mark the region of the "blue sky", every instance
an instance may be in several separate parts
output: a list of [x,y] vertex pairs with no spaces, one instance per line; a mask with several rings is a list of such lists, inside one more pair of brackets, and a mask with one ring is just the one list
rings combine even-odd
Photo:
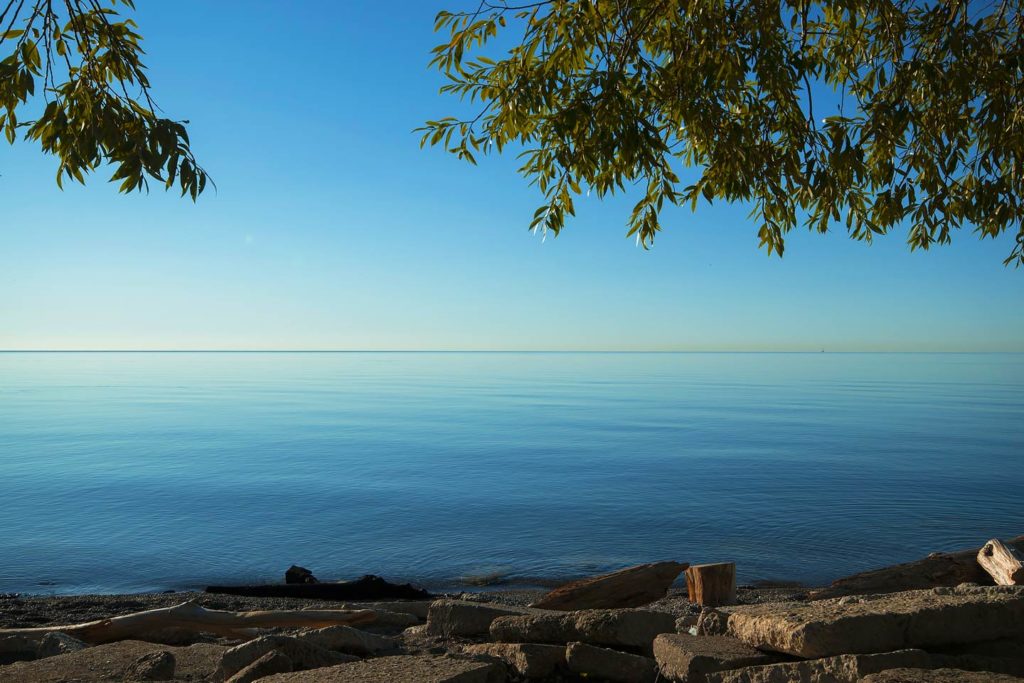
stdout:
[[0,349],[71,348],[798,350],[907,350],[1024,351],[1024,321],[1017,309],[1024,293],[1024,272],[1002,267],[1012,238],[981,242],[967,230],[955,235],[952,247],[910,254],[900,233],[868,247],[837,231],[827,236],[793,233],[783,260],[760,252],[746,206],[718,205],[669,213],[653,249],[645,252],[624,236],[630,198],[578,201],[579,216],[558,239],[535,237],[526,228],[540,198],[515,172],[515,158],[489,158],[473,169],[438,150],[420,150],[413,127],[458,108],[437,95],[440,77],[426,68],[436,10],[460,8],[456,0],[342,3],[309,0],[287,4],[265,0],[142,0],[138,14],[157,100],[169,116],[189,119],[194,148],[220,187],[194,205],[171,194],[118,195],[101,174],[61,192],[54,183],[56,163],[26,143],[0,147]]

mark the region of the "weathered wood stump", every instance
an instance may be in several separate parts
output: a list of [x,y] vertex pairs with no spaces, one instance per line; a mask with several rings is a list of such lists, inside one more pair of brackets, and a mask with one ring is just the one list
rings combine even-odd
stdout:
[[993,579],[997,585],[1024,585],[1024,554],[1013,547],[1007,545],[997,539],[991,539],[978,551],[977,560],[979,564]]
[[715,563],[713,564],[693,565],[686,569],[685,574],[689,600],[702,606],[712,607],[733,604],[736,600],[736,594],[735,563]]

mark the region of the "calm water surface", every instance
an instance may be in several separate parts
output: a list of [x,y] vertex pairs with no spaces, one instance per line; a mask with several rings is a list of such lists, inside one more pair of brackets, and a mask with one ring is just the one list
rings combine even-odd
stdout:
[[650,560],[737,561],[741,580],[786,579],[817,583],[878,565],[1024,533],[1024,355],[827,354],[62,353],[0,353],[0,592],[112,592],[194,587],[206,584],[278,579],[290,563],[304,564],[326,579],[374,573],[440,588],[456,586],[462,577],[499,574],[519,583],[564,578]]

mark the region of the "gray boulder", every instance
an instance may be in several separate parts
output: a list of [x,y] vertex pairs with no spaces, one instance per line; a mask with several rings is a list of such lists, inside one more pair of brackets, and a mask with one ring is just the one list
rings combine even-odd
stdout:
[[63,633],[47,633],[41,640],[39,644],[38,657],[43,658],[78,651],[90,647],[86,643]]
[[560,645],[550,645],[531,643],[486,643],[464,647],[464,652],[474,655],[494,657],[503,661],[506,665],[520,676],[529,679],[545,679],[552,676],[558,671],[566,667],[566,648]]
[[493,640],[499,642],[529,642],[553,644],[567,644],[571,642],[580,642],[595,645],[622,648],[651,653],[654,638],[661,633],[672,633],[675,629],[675,615],[652,611],[623,609],[619,610],[587,610],[575,612],[537,615],[500,617],[491,624],[490,633]]
[[588,679],[592,678],[610,683],[655,683],[658,677],[657,665],[653,659],[612,649],[598,647],[578,642],[568,644],[566,651],[566,658],[568,669],[574,673],[585,675]]
[[165,681],[174,679],[176,665],[176,658],[171,652],[163,650],[149,653],[138,658],[126,669],[124,676],[125,681]]

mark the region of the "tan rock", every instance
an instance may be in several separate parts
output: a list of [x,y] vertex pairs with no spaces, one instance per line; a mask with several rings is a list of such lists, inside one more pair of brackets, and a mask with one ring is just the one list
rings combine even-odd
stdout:
[[906,650],[895,652],[876,654],[847,655],[803,661],[749,667],[710,673],[703,679],[708,683],[854,683],[869,674],[896,667],[916,667],[927,668],[932,665],[928,653],[921,650]]
[[557,671],[566,667],[566,648],[560,645],[550,645],[531,643],[486,643],[468,646],[463,650],[469,654],[495,657],[501,660],[520,676],[530,679],[542,679],[552,676]]
[[1024,679],[1012,676],[987,672],[971,672],[955,669],[927,669],[899,668],[868,675],[862,679],[863,683],[1016,683]]
[[20,662],[0,667],[0,683],[66,683],[71,680],[76,683],[123,682],[126,669],[145,654],[167,650],[172,653],[176,661],[175,674],[179,679],[200,681],[208,679],[216,669],[222,653],[227,649],[223,646],[203,643],[184,647],[171,647],[140,641],[123,641],[115,643],[89,647],[76,652],[29,662]]
[[391,638],[366,632],[347,626],[340,625],[302,632],[293,636],[299,640],[326,649],[362,657],[396,649],[397,643]]
[[291,636],[273,635],[254,639],[231,648],[223,653],[217,672],[218,680],[227,680],[241,670],[272,651],[278,651],[289,657],[295,670],[304,670],[332,666],[357,660],[355,656],[333,651]]
[[575,642],[637,650],[647,653],[651,652],[654,638],[659,634],[675,632],[675,616],[666,613],[643,610],[622,609],[618,610],[587,610],[575,612],[522,616],[505,616],[494,620],[490,629],[491,638],[498,642],[531,642],[553,644],[564,644]]
[[657,666],[654,660],[648,657],[625,653],[617,650],[598,647],[578,642],[568,644],[566,651],[566,659],[569,671],[609,683],[654,683],[657,679]]
[[504,666],[496,662],[471,659],[428,655],[406,655],[381,657],[312,671],[280,674],[261,679],[260,683],[401,683],[504,683],[506,677]]
[[291,660],[285,655],[275,650],[267,653],[231,677],[226,683],[250,683],[274,674],[291,672],[294,668]]
[[486,604],[457,600],[438,600],[431,605],[428,613],[426,633],[435,637],[473,636],[487,633],[493,621],[499,617],[517,615],[540,614],[545,613],[539,610],[501,605]]
[[556,588],[531,606],[538,608],[565,611],[588,609],[626,608],[643,606],[664,597],[672,584],[683,570],[687,568],[688,564],[669,561],[639,565],[603,575],[581,579]]
[[738,639],[726,636],[694,636],[682,634],[661,634],[654,639],[654,655],[662,675],[670,680],[694,682],[703,680],[708,673],[749,666],[768,664],[778,661],[778,656],[769,655],[747,645]]
[[817,658],[846,653],[888,652],[907,648],[940,646],[1018,636],[1024,629],[1024,587],[994,586],[963,586],[953,589],[946,588],[850,598],[840,598],[807,603],[772,604],[736,607],[728,615],[728,632],[753,646],[807,658]]

